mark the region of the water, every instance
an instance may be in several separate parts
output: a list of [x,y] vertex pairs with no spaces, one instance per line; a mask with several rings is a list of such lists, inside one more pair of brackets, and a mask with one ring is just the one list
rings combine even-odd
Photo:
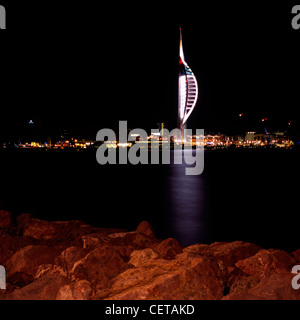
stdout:
[[55,220],[80,219],[95,226],[128,228],[133,231],[141,220],[148,220],[153,226],[159,238],[174,237],[187,246],[196,243],[211,243],[215,241],[231,241],[240,240],[252,242],[267,248],[281,248],[289,251],[300,248],[297,224],[299,212],[298,206],[299,154],[298,150],[236,149],[238,150],[205,150],[205,168],[203,174],[196,176],[186,176],[184,170],[185,165],[111,165],[101,166],[96,162],[95,151],[83,151],[73,152],[57,151],[39,152],[34,150],[22,151],[0,151],[1,179],[0,202],[3,208],[13,211],[17,214],[24,212],[30,212],[42,219]]

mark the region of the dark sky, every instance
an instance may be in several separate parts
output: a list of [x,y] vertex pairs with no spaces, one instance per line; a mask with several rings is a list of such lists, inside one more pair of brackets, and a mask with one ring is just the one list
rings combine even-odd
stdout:
[[[114,2],[110,4],[69,1],[47,4],[41,1],[24,2],[17,4],[6,3],[7,15],[7,31],[1,33],[1,84],[0,133],[18,133],[30,119],[35,119],[45,133],[66,128],[77,134],[95,136],[98,130],[104,127],[116,128],[119,120],[128,120],[130,127],[155,128],[158,121],[165,122],[169,129],[176,127],[179,26],[182,27],[185,58],[198,79],[200,91],[199,101],[188,123],[189,127],[213,131],[236,132],[242,128],[255,129],[260,125],[261,117],[268,117],[268,125],[275,129],[286,129],[288,121],[292,120],[296,129],[299,122],[299,80],[300,31],[292,30],[291,23],[293,2],[283,1],[279,4],[269,1],[244,2],[236,1],[230,3],[211,1],[183,2],[181,6],[172,1],[169,6],[155,5],[151,2],[136,4]],[[241,112],[245,114],[244,125],[238,116]]]

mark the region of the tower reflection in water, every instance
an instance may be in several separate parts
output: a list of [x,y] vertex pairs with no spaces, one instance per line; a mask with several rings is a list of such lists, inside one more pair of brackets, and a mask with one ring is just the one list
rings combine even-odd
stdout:
[[[174,164],[173,160],[169,166],[168,175],[169,210],[168,222],[172,230],[172,235],[181,243],[185,245],[191,245],[197,243],[209,243],[212,237],[209,213],[209,185],[207,180],[203,174],[199,175],[185,175],[185,169],[188,165],[183,162],[183,164]],[[171,153],[173,157],[182,157],[182,151],[175,151]]]

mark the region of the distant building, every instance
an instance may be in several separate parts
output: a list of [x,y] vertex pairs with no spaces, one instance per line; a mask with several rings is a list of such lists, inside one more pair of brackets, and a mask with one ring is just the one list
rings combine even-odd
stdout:
[[248,143],[250,143],[254,142],[255,138],[255,134],[257,133],[253,132],[247,132],[245,137],[245,141]]

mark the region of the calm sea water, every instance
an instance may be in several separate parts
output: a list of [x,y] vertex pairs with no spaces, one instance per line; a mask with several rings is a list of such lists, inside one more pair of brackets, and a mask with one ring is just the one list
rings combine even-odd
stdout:
[[0,151],[1,183],[0,203],[2,207],[17,213],[30,212],[42,219],[56,220],[79,219],[96,226],[128,228],[133,231],[141,220],[148,220],[153,226],[159,238],[174,237],[187,246],[196,243],[210,243],[216,241],[233,241],[238,240],[249,241],[267,248],[274,247],[290,251],[300,247],[298,227],[299,208],[298,204],[299,192],[299,152],[298,150],[236,149],[238,150],[205,150],[205,168],[203,174],[196,176],[187,176],[184,171],[185,165],[111,165],[101,166],[96,162],[95,151],[80,152],[37,152],[33,150],[25,151]]

